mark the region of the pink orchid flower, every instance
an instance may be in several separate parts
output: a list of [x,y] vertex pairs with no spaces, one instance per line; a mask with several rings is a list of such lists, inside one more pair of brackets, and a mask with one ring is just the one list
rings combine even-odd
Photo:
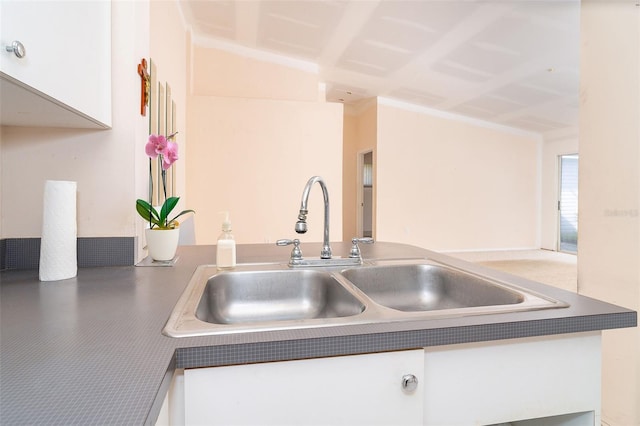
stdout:
[[178,158],[178,146],[175,142],[168,141],[165,148],[163,154],[162,152],[163,157],[163,161],[162,168],[166,170],[171,167],[171,166]]
[[153,159],[157,157],[159,153],[164,155],[168,142],[165,137],[166,136],[151,134],[145,147],[145,151],[148,156]]
[[[187,213],[196,213],[192,210],[184,210],[172,218],[169,215],[179,202],[179,197],[173,196],[168,196],[167,189],[167,175],[166,170],[170,168],[174,162],[178,160],[178,145],[172,141],[177,132],[166,137],[161,135],[151,134],[145,147],[145,152],[149,158],[149,177],[150,181],[149,188],[149,195],[150,201],[139,199],[136,202],[136,209],[138,213],[144,220],[148,222],[151,229],[173,229],[178,225],[176,219]],[[152,174],[153,173],[152,160],[157,158],[161,161],[161,183],[164,196],[164,201],[159,211],[151,205],[154,180]]]

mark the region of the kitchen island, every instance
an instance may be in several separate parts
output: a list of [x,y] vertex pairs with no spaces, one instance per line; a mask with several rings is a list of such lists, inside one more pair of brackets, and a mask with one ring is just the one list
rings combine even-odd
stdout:
[[[564,308],[446,318],[318,328],[223,334],[214,336],[173,338],[162,335],[164,325],[198,265],[215,264],[215,246],[185,246],[179,248],[178,259],[174,267],[116,267],[79,269],[77,278],[56,282],[38,282],[38,271],[8,271],[2,273],[1,297],[0,422],[6,424],[155,424],[175,371],[185,369],[370,354],[426,348],[596,332],[637,325],[637,312],[475,265],[421,248],[399,244],[378,242],[361,248],[364,259],[425,258],[508,282],[565,302],[570,305]],[[290,249],[266,244],[237,246],[238,263],[288,262]],[[333,243],[334,255],[349,255],[350,243]],[[320,253],[320,244],[303,244],[306,253]]]

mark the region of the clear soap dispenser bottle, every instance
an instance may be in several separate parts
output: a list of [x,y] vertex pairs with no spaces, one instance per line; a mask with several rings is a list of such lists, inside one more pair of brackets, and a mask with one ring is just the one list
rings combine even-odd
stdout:
[[221,212],[226,216],[222,224],[222,232],[218,238],[217,243],[216,262],[217,268],[222,270],[227,269],[233,269],[236,265],[236,244],[233,236],[231,233],[232,230],[228,212]]

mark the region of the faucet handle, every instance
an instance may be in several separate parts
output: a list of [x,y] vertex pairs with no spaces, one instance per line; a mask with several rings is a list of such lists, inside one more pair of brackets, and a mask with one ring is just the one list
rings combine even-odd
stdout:
[[302,260],[302,253],[300,247],[300,239],[280,239],[276,241],[276,246],[283,246],[294,245],[291,254],[291,261],[298,260]]
[[374,239],[370,237],[365,237],[359,238],[355,237],[350,241],[352,241],[352,245],[349,258],[361,258],[361,254],[360,249],[358,243],[360,243],[369,244],[374,243]]

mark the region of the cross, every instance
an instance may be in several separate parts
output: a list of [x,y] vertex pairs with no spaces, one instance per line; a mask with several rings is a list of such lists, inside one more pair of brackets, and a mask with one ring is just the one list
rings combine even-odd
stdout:
[[146,107],[149,102],[150,78],[147,69],[147,62],[145,58],[142,58],[141,62],[138,66],[138,73],[141,79],[141,95],[140,112],[142,116],[146,116]]

